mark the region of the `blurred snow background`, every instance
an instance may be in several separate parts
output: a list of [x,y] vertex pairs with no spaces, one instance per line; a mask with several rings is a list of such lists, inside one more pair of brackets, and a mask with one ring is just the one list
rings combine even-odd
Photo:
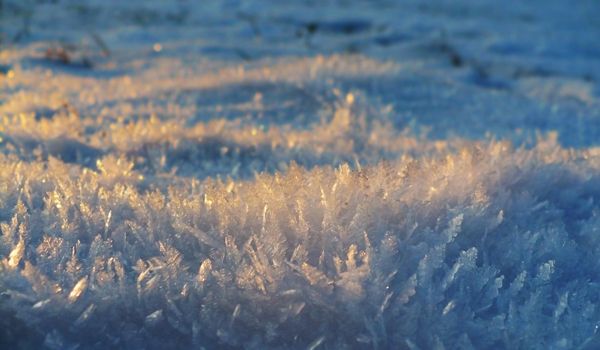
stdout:
[[600,4],[596,1],[292,1],[2,1],[0,5],[0,346],[8,348],[144,348],[453,349],[486,348],[593,349],[599,347],[600,240]]

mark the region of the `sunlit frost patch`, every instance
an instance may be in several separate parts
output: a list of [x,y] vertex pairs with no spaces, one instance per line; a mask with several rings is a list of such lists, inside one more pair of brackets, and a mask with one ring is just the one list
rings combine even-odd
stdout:
[[135,182],[142,181],[125,161],[105,159],[97,172],[52,159],[48,162],[23,162],[11,156],[2,157],[0,201],[2,224],[0,283],[3,291],[1,309],[3,319],[14,320],[1,331],[10,344],[25,336],[50,348],[91,347],[158,347],[331,348],[533,348],[540,347],[569,348],[594,344],[598,316],[598,202],[600,195],[600,159],[595,151],[568,151],[549,140],[530,150],[512,149],[509,144],[495,142],[472,145],[446,157],[399,160],[353,170],[346,165],[305,170],[293,164],[285,173],[263,174],[250,181],[187,180],[165,187],[140,189]]

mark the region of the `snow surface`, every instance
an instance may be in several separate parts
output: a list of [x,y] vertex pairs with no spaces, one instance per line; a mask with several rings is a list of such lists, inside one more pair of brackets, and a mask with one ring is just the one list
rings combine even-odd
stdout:
[[600,3],[596,1],[294,1],[81,1],[3,0],[0,9],[0,348],[96,349],[115,348],[140,349],[600,349]]

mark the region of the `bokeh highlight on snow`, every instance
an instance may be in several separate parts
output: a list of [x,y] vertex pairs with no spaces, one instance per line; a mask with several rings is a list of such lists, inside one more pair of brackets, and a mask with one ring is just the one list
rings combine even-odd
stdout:
[[1,0],[0,9],[0,349],[600,349],[600,3],[596,1],[291,1],[141,1]]

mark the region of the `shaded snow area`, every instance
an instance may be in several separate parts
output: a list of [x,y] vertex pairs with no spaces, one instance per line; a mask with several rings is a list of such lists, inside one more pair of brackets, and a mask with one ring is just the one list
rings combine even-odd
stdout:
[[600,5],[598,1],[270,1],[136,1],[2,0],[0,12],[0,349],[599,349],[600,345]]

